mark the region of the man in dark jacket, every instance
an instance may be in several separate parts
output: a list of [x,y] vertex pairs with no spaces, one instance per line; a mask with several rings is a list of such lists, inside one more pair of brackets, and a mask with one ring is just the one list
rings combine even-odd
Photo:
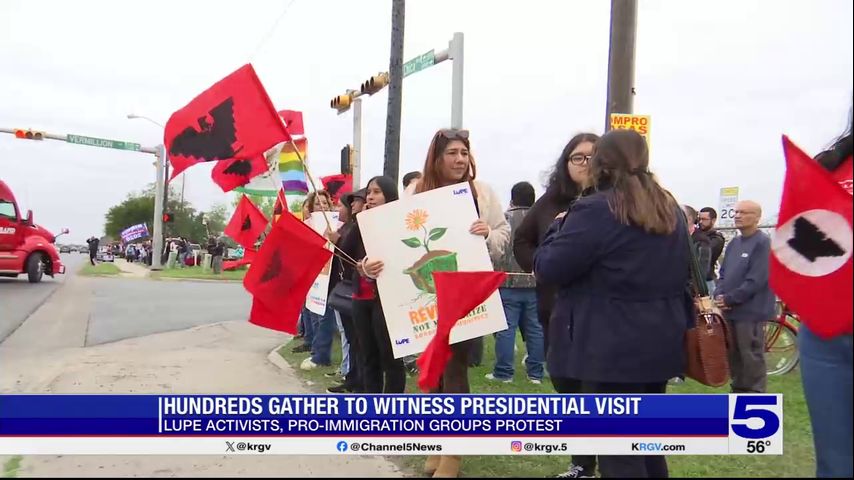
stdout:
[[692,207],[688,205],[683,205],[683,209],[688,223],[688,230],[694,249],[694,253],[697,258],[700,269],[700,273],[705,280],[711,268],[711,243],[709,238],[698,226],[698,215],[696,210]]
[[763,322],[772,319],[775,313],[775,296],[769,287],[769,260],[771,244],[770,238],[758,229],[762,211],[760,205],[751,201],[741,201],[735,207],[735,225],[742,234],[731,240],[726,250],[715,295],[716,304],[721,308],[730,324],[733,335],[733,344],[729,350],[729,356],[733,393],[764,393],[766,389],[766,367],[764,353],[764,337]]
[[94,267],[99,244],[99,239],[93,236],[86,240],[88,245],[89,251],[90,262]]
[[704,207],[699,211],[698,222],[701,230],[704,232],[710,243],[711,252],[710,267],[706,278],[710,293],[715,290],[715,280],[717,279],[716,270],[717,264],[725,245],[725,239],[723,235],[715,229],[717,217],[717,213],[715,209],[711,207]]

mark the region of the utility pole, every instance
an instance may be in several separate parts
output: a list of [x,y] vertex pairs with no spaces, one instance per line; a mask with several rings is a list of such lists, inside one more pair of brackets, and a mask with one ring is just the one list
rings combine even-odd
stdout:
[[451,128],[460,129],[463,127],[463,85],[464,57],[464,35],[460,32],[455,32],[448,50],[449,56],[452,60],[452,101]]
[[637,0],[611,0],[610,35],[605,132],[610,129],[610,117],[612,113],[633,113],[634,82],[635,70],[635,46],[637,22]]
[[397,183],[399,175],[399,159],[402,104],[403,64],[404,30],[405,18],[405,0],[392,0],[392,20],[391,43],[389,70],[389,92],[385,144],[385,153],[383,173]]
[[162,144],[156,148],[156,173],[155,194],[152,242],[152,259],[151,270],[162,270],[161,258],[163,247],[163,215],[165,202],[166,174],[165,169],[168,165],[165,146]]

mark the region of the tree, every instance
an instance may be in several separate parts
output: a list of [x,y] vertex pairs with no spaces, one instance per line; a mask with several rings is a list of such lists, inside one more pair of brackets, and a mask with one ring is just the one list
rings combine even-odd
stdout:
[[402,102],[404,29],[405,21],[405,0],[392,0],[392,23],[389,74],[389,89],[385,144],[385,152],[383,173],[397,183],[399,175],[399,158]]
[[[199,243],[205,242],[209,235],[219,236],[225,227],[227,212],[227,207],[223,205],[214,205],[210,212],[205,213],[197,210],[186,202],[182,203],[175,194],[171,194],[166,206],[166,211],[173,213],[174,222],[164,224],[164,236],[168,238],[179,236],[187,238],[192,242]],[[153,184],[140,192],[132,193],[121,203],[110,208],[106,214],[105,231],[106,235],[119,239],[121,231],[130,226],[142,223],[148,224],[149,230],[153,235],[152,223],[154,212],[154,193]]]
[[[268,220],[272,220],[273,211],[275,206],[276,200],[275,196],[269,196],[251,195],[247,194],[246,197],[262,211]],[[240,193],[235,195],[232,201],[232,207],[236,208],[244,194]]]

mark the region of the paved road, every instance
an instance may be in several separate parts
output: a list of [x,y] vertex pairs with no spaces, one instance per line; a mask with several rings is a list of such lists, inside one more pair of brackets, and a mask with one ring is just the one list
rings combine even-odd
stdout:
[[86,336],[86,346],[94,345],[163,332],[180,330],[196,326],[227,321],[247,321],[252,301],[241,283],[228,283],[177,281],[155,281],[140,279],[94,278],[90,281],[93,295],[91,314]]
[[0,343],[22,324],[26,318],[47,300],[58,288],[78,271],[83,263],[88,259],[86,255],[75,253],[61,255],[62,262],[66,265],[66,275],[58,275],[53,278],[46,276],[39,284],[32,284],[27,281],[26,275],[22,275],[15,279],[7,278],[0,278]]

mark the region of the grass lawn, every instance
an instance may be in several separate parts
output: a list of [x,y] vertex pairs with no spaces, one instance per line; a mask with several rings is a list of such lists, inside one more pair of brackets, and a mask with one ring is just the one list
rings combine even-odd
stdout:
[[239,268],[235,270],[225,271],[218,275],[211,270],[204,272],[201,266],[167,269],[151,273],[151,278],[195,279],[218,280],[242,280],[249,268]]
[[[784,455],[777,456],[668,456],[671,477],[815,477],[815,460],[810,423],[801,385],[799,368],[786,375],[768,377],[768,393],[782,393],[784,397]],[[568,456],[466,456],[463,461],[462,475],[468,477],[551,477],[565,470],[569,462]],[[520,339],[516,362],[516,374],[513,382],[509,384],[489,381],[483,377],[492,370],[494,340],[489,335],[485,339],[484,365],[470,369],[469,376],[472,393],[555,393],[547,377],[541,386],[529,383],[520,364],[525,349]],[[333,367],[306,372],[298,369],[302,360],[308,357],[308,353],[293,354],[290,349],[301,344],[302,339],[295,339],[278,351],[317,392],[323,392],[338,380],[324,377],[324,373],[336,371],[341,359],[340,344],[336,333],[332,356]],[[689,380],[684,384],[667,388],[669,393],[728,393],[728,387],[716,388],[706,387]],[[398,457],[392,459],[419,475],[425,457]],[[415,377],[408,377],[407,393],[418,392]]]
[[85,264],[78,274],[88,276],[111,275],[117,275],[121,273],[121,271],[114,263],[102,262],[95,265]]

